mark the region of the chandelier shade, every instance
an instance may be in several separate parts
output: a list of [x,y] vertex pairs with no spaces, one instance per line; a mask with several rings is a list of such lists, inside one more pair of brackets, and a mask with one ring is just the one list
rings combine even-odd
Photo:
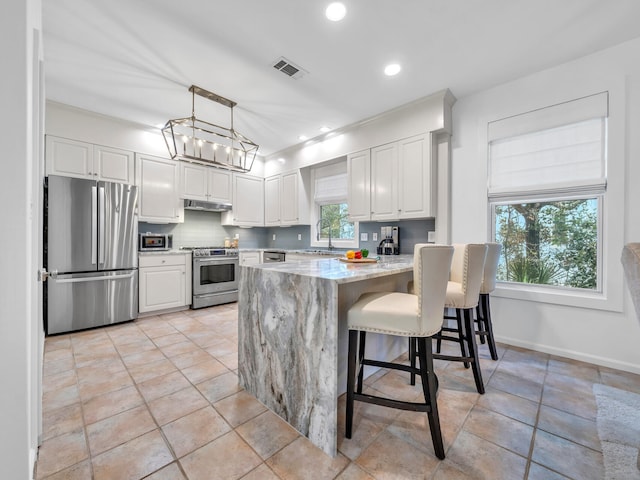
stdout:
[[[189,90],[192,94],[192,115],[188,117],[169,120],[161,130],[172,159],[177,159],[244,173],[249,172],[253,165],[259,146],[255,143],[235,130],[233,126],[233,109],[237,104],[230,100],[196,86],[192,85]],[[230,127],[221,126],[197,118],[195,114],[195,98],[196,94],[230,108]]]

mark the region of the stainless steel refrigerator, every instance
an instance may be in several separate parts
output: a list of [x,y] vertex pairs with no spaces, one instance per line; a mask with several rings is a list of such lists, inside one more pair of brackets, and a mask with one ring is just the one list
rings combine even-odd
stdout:
[[138,222],[137,205],[138,191],[136,186],[123,184],[50,175],[47,180],[46,190],[45,257],[49,277],[46,284],[46,332],[50,334],[74,331],[126,321],[138,317],[137,228]]

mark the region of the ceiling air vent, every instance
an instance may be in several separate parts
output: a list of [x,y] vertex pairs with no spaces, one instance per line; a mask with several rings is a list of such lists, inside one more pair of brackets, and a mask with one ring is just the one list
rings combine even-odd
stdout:
[[283,57],[281,57],[274,62],[273,67],[278,70],[290,77],[298,79],[308,73],[306,70]]

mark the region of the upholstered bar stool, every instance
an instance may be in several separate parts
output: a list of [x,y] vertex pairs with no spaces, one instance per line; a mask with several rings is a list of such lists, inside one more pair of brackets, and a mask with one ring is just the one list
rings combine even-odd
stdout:
[[[436,456],[442,460],[445,456],[436,398],[436,378],[433,367],[431,336],[439,331],[442,325],[444,304],[453,251],[452,246],[429,244],[416,244],[414,252],[414,284],[415,294],[392,292],[364,293],[348,311],[349,334],[346,421],[345,435],[349,439],[352,435],[354,400],[398,409],[427,412],[432,439]],[[363,369],[365,365],[406,371],[421,378],[424,399],[423,403],[401,401],[362,393],[363,385]],[[374,360],[365,358],[366,332],[406,337],[416,340],[419,367]]]
[[[473,311],[478,304],[487,247],[485,244],[454,244],[454,253],[447,290],[445,304],[446,308],[455,309],[455,317],[444,315],[444,319],[456,319],[456,328],[443,327],[440,333],[434,336],[437,340],[437,353],[432,358],[463,362],[467,369],[471,365],[477,390],[481,395],[485,391],[480,368],[473,316]],[[460,344],[461,355],[457,356],[440,354],[441,340],[455,341]],[[411,355],[412,366],[415,361],[415,355]],[[413,385],[414,379],[413,374],[411,380]],[[448,335],[455,332],[456,336]]]
[[492,360],[498,360],[498,357],[493,332],[490,305],[490,293],[495,290],[496,282],[497,268],[502,247],[499,243],[486,243],[487,251],[484,267],[479,299],[476,309],[476,320],[478,327],[476,334],[480,337],[481,343],[485,344],[485,338],[488,345]]

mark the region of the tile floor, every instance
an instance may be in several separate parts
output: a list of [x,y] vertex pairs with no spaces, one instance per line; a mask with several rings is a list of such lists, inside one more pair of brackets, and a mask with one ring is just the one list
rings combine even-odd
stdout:
[[[457,363],[435,362],[440,381],[439,405],[447,458],[440,462],[434,455],[425,414],[399,411],[357,402],[353,440],[343,438],[344,396],[340,398],[339,454],[335,459],[325,455],[239,387],[237,381],[237,308],[234,304],[200,310],[180,312],[141,319],[131,323],[46,339],[43,390],[43,439],[37,464],[37,479],[57,480],[94,479],[205,480],[334,479],[346,480],[427,479],[603,479],[603,461],[595,423],[596,407],[591,385],[601,383],[640,393],[640,376],[499,344],[500,361],[491,361],[486,348],[481,346],[483,375],[487,389],[485,396],[476,393],[470,370]],[[421,391],[408,385],[407,374],[380,371],[368,379],[366,388],[407,399],[417,398]]]

